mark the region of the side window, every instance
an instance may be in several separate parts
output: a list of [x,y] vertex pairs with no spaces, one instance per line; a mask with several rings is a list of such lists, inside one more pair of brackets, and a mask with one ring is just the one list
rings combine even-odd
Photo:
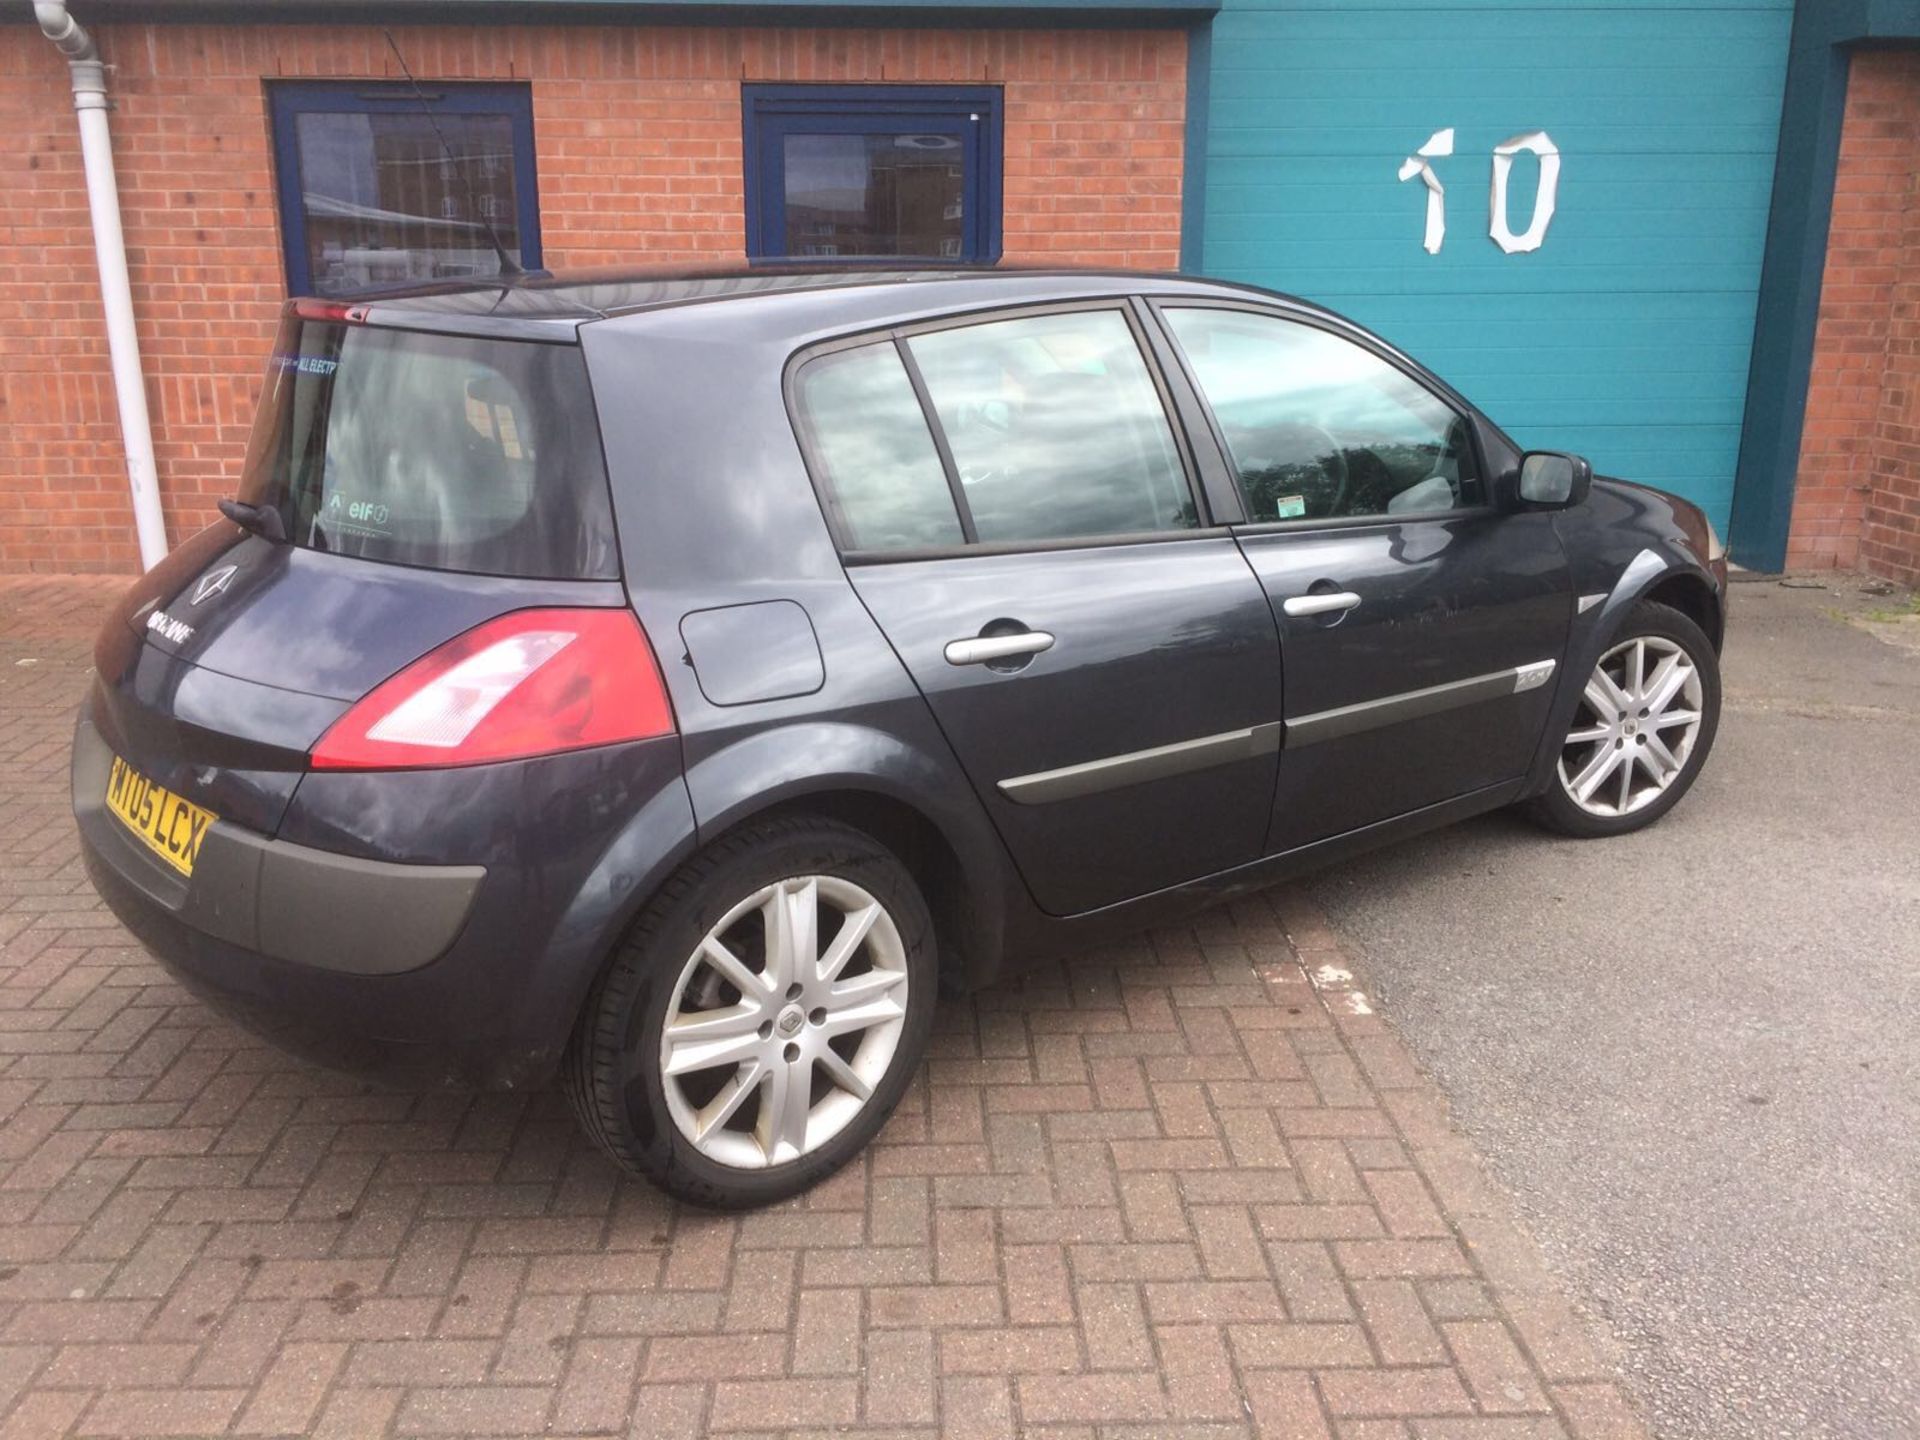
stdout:
[[531,270],[541,265],[530,87],[520,84],[433,82],[426,95],[412,85],[353,81],[274,81],[269,87],[288,288],[293,295],[336,295],[434,279],[484,277],[499,273],[501,249]]
[[742,86],[745,126],[743,139],[748,256],[756,261],[789,257],[828,261],[896,256],[991,263],[1001,250],[1002,92],[999,86],[806,85],[750,84]]
[[925,333],[907,341],[952,457],[973,538],[989,543],[1132,534],[1194,528],[1199,521],[1165,410],[1125,315],[1109,309],[1023,317]]
[[1163,311],[1220,429],[1254,521],[1432,514],[1480,505],[1484,497],[1467,423],[1454,409],[1394,366],[1346,339],[1302,323],[1242,311],[1202,308],[1169,308]]
[[893,343],[884,341],[854,349],[830,353],[806,363],[796,382],[796,402],[823,482],[830,488],[850,548],[869,550],[958,545],[965,539],[942,464],[907,372]]

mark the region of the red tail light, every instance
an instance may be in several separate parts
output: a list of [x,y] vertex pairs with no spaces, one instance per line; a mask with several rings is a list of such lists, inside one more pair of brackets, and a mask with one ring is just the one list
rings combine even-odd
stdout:
[[669,734],[675,729],[670,704],[652,650],[634,615],[623,609],[539,609],[505,614],[450,640],[375,688],[330,727],[310,753],[314,769],[392,769],[457,766],[529,757]]

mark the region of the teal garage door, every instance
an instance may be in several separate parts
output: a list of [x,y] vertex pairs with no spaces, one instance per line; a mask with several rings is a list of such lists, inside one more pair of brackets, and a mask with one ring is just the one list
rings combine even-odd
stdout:
[[[1789,43],[1793,0],[1641,0],[1637,3],[1482,0],[1470,5],[1391,0],[1227,0],[1213,25],[1203,101],[1204,179],[1196,260],[1205,273],[1282,289],[1339,308],[1431,365],[1526,445],[1581,451],[1602,471],[1668,488],[1703,504],[1724,534],[1737,456]],[[1509,253],[1489,237],[1496,146],[1538,133],[1558,154],[1557,204],[1538,248]],[[1507,233],[1524,245],[1549,161],[1525,151],[1508,159]],[[1430,255],[1424,160],[1443,191],[1444,236]]]

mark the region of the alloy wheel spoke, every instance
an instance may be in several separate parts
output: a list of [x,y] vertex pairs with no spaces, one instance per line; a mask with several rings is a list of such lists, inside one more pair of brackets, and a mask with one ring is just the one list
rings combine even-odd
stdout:
[[829,1012],[834,1013],[863,1004],[874,996],[887,994],[905,981],[905,971],[873,970],[834,985],[829,993],[828,1004]]
[[668,1024],[668,1039],[675,1044],[694,1044],[742,1035],[755,1031],[766,1016],[766,1007],[751,996],[737,1004],[715,1009],[694,1011],[677,1016]]
[[846,916],[841,928],[819,961],[818,976],[821,981],[832,984],[862,945],[882,912],[877,902]]
[[1643,705],[1650,715],[1658,716],[1674,701],[1693,677],[1693,667],[1680,655],[1676,654],[1664,660],[1647,687]]
[[675,1037],[674,1031],[670,1026],[667,1041],[668,1052],[663,1071],[669,1078],[730,1064],[738,1064],[757,1058],[764,1044],[756,1031],[717,1038],[683,1040]]
[[1645,682],[1646,642],[1643,638],[1634,640],[1627,665],[1625,690],[1629,697],[1638,697],[1644,694]]
[[739,1109],[746,1099],[760,1087],[764,1074],[762,1062],[756,1058],[741,1062],[730,1082],[711,1100],[695,1114],[696,1140],[703,1141],[727,1123]]
[[775,887],[763,910],[767,940],[767,972],[773,990],[781,990],[798,980],[818,959],[818,884],[811,876],[800,882],[784,882]]
[[1616,811],[1623,814],[1627,811],[1630,802],[1635,768],[1634,763],[1623,754],[1623,761],[1618,768],[1619,781]]
[[702,943],[700,955],[706,963],[746,998],[771,994],[773,986],[769,976],[755,973],[715,935],[709,935]]
[[806,1151],[807,1124],[811,1109],[811,1064],[776,1064],[768,1067],[767,1080],[755,1129],[756,1137],[769,1161],[775,1163],[795,1158]]
[[871,1096],[872,1088],[858,1073],[851,1064],[830,1047],[823,1047],[818,1057],[818,1063],[839,1087],[863,1102]]
[[1569,746],[1590,743],[1606,739],[1612,734],[1609,727],[1603,725],[1569,732],[1565,743]]
[[1597,669],[1584,690],[1584,699],[1597,718],[1603,720],[1617,719],[1627,713],[1631,706],[1629,698],[1615,681],[1602,669]]
[[891,996],[884,995],[861,1005],[829,1011],[821,1028],[826,1038],[867,1029],[886,1022],[902,1018],[905,1013],[904,1007]]
[[1662,729],[1681,724],[1691,725],[1698,722],[1701,717],[1699,711],[1669,711],[1651,718],[1647,727],[1648,730]]
[[1654,730],[1648,729],[1643,734],[1645,754],[1643,758],[1654,778],[1663,789],[1681,767],[1681,763],[1664,741]]
[[1597,753],[1568,785],[1577,800],[1584,804],[1615,769],[1621,757],[1621,752],[1609,746]]

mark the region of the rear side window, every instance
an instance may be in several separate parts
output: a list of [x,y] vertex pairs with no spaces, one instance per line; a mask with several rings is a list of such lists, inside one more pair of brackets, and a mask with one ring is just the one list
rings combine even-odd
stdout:
[[800,409],[808,427],[815,457],[837,506],[848,545],[860,551],[959,545],[964,537],[942,464],[902,361],[891,342],[821,356],[801,370],[797,388]]
[[1025,317],[922,334],[907,341],[949,445],[977,538],[984,543],[1116,535],[1193,528],[1198,522],[1167,416],[1127,320],[1115,309]]
[[439,335],[289,318],[281,330],[269,368],[242,482],[242,498],[278,510],[289,538],[295,545],[373,560],[448,571],[539,578],[617,578],[618,568],[607,483],[584,359],[575,346]]
[[[1180,531],[1197,527],[1197,512],[1161,397],[1123,312],[1104,309],[1011,318],[934,331],[819,356],[801,367],[795,387],[796,408],[815,468],[848,548],[866,551],[993,543],[1042,542]],[[924,406],[902,355],[917,369]]]

